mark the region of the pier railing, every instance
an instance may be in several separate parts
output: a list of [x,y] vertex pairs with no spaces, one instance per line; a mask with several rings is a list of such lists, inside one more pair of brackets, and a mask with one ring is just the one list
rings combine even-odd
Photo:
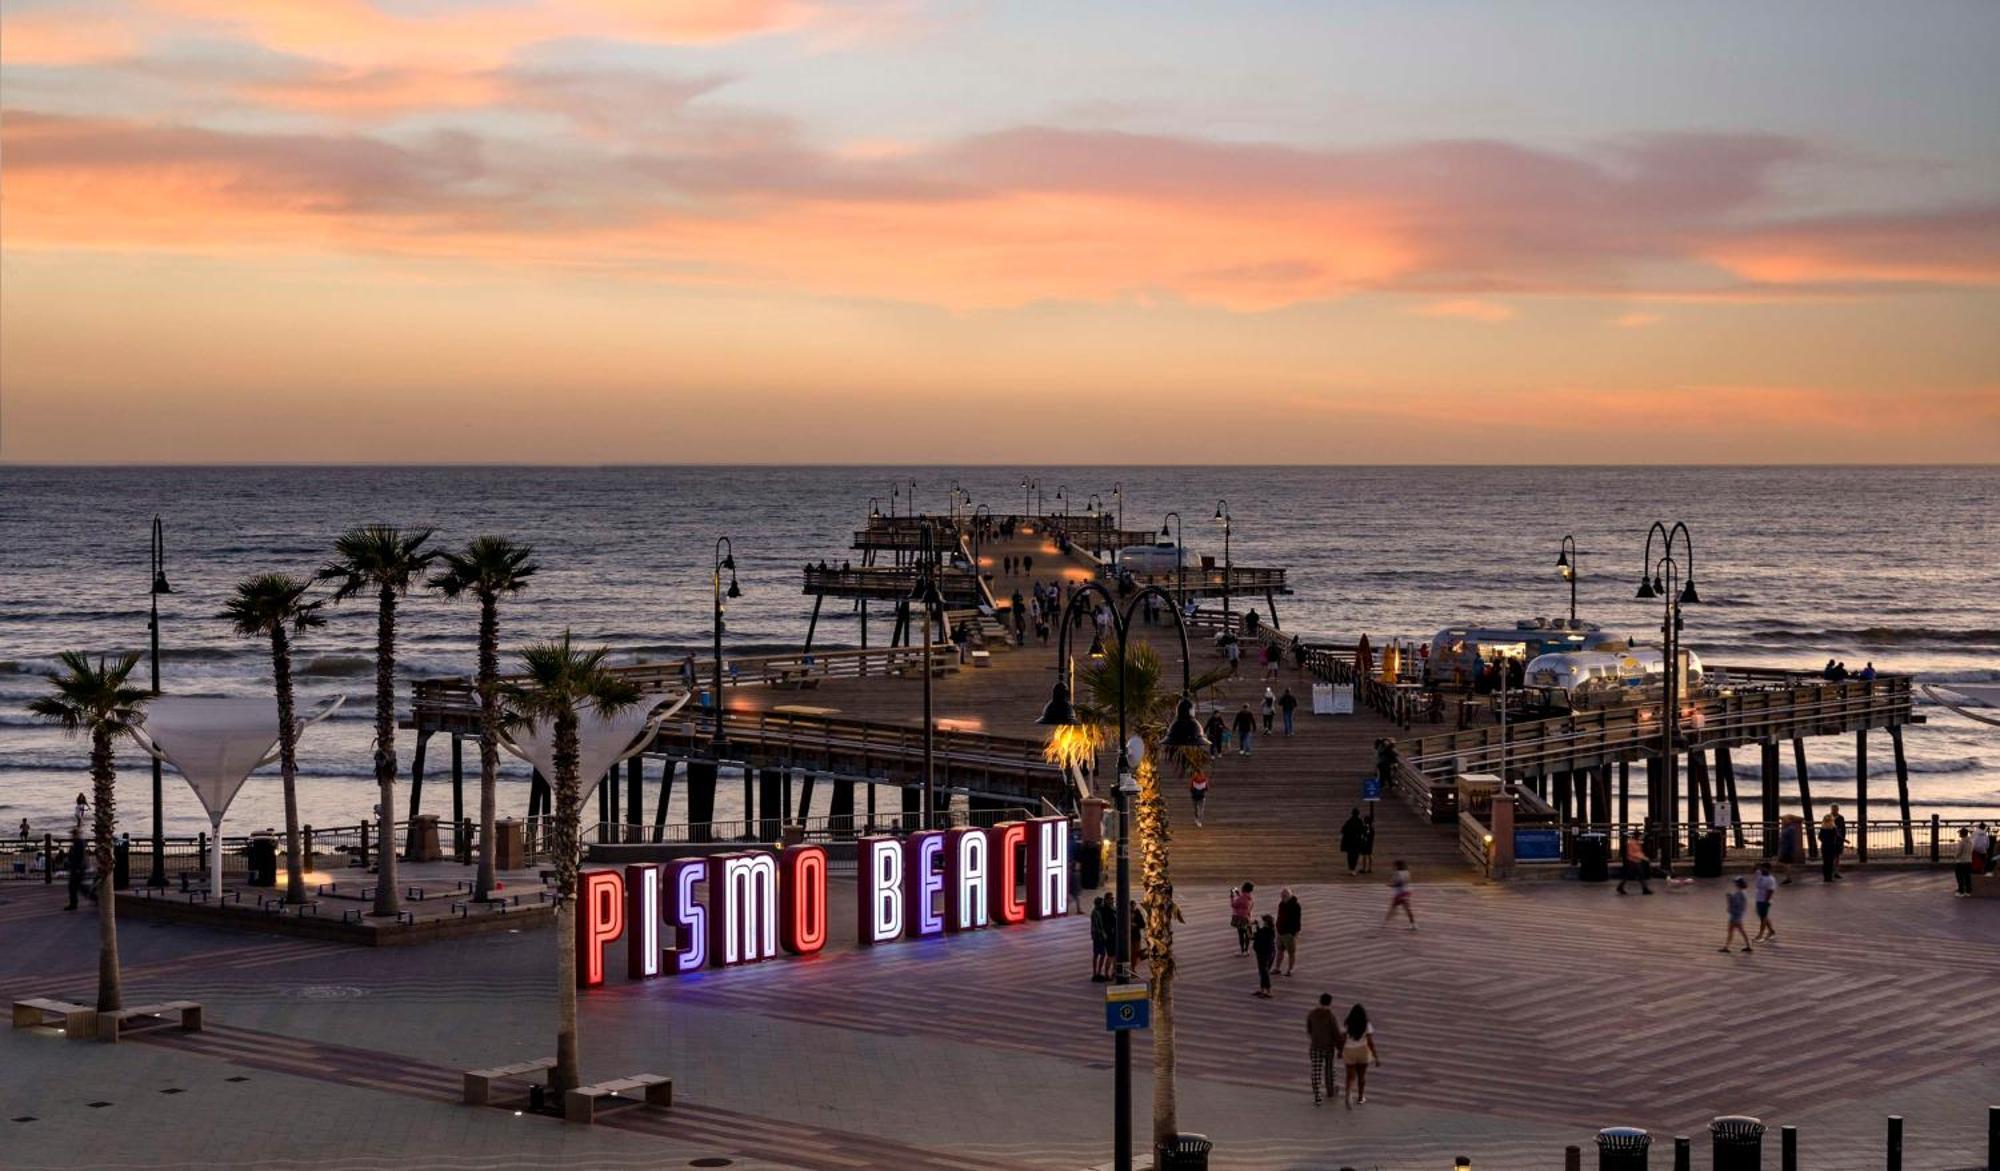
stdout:
[[[809,595],[900,601],[909,598],[916,585],[917,573],[915,566],[873,566],[827,567],[808,565],[804,567],[803,594]],[[970,571],[944,567],[934,576],[939,589],[949,603],[977,605],[982,600],[979,580]]]
[[[907,675],[917,678],[925,655],[921,646],[892,647],[792,653],[724,659],[723,686],[810,687],[823,680]],[[420,729],[468,731],[477,730],[479,706],[475,682],[465,677],[420,680],[415,683],[412,717],[407,725]],[[683,690],[703,691],[709,687],[713,675],[712,660],[696,660],[691,685],[685,662],[662,661],[609,668],[610,672],[637,685],[644,694],[657,694]],[[958,669],[957,650],[947,642],[931,650],[931,670],[941,673]],[[503,685],[518,677],[502,677]]]

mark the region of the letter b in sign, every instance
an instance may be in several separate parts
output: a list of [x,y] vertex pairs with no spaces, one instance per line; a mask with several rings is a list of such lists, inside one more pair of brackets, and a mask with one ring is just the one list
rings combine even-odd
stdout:
[[904,858],[902,843],[888,835],[857,838],[858,873],[857,896],[857,939],[863,946],[889,942],[901,937],[904,927],[904,903],[903,892]]

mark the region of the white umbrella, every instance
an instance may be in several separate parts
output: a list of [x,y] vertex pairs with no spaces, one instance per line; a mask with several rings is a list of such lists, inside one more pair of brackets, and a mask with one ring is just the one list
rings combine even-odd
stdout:
[[[613,766],[643,751],[652,741],[659,724],[680,710],[689,700],[688,692],[657,697],[650,705],[645,699],[607,716],[591,704],[578,710],[578,778],[586,779],[598,778]],[[553,783],[556,773],[554,762],[554,721],[541,720],[502,731],[500,743],[510,753],[532,765]]]
[[[226,809],[251,773],[278,758],[279,724],[275,698],[201,698],[160,695],[147,704],[144,723],[130,733],[145,751],[170,765],[184,777],[210,817],[215,837],[211,855],[210,892],[219,899],[221,891],[221,826]],[[298,732],[330,716],[344,701],[346,696],[334,696],[298,723]]]

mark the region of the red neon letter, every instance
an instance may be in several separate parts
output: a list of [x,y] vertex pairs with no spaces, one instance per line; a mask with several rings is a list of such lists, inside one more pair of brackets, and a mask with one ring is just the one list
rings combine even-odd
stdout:
[[580,895],[574,913],[577,917],[576,944],[578,953],[577,974],[579,988],[601,987],[604,979],[604,947],[622,937],[624,930],[624,883],[621,875],[615,870],[583,871],[579,876]]
[[988,864],[991,920],[1002,925],[1022,922],[1027,916],[1026,900],[1017,890],[1021,881],[1022,861],[1028,837],[1026,823],[1016,821],[999,823],[989,829],[990,853]]
[[786,952],[795,955],[811,954],[822,949],[828,938],[827,897],[827,860],[824,848],[817,846],[792,846],[782,851],[780,858],[780,944]]

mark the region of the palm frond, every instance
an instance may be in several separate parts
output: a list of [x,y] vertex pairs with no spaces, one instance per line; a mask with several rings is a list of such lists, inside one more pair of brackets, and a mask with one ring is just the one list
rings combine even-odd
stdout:
[[560,639],[530,644],[517,652],[524,677],[504,687],[507,707],[506,723],[516,726],[572,715],[588,705],[607,715],[629,708],[641,699],[640,687],[605,667],[609,648],[581,649],[574,646],[571,633],[566,629]]
[[81,651],[64,651],[57,657],[61,668],[50,680],[52,694],[36,697],[27,704],[28,712],[74,736],[101,728],[118,735],[141,723],[143,706],[151,696],[147,689],[129,685],[129,679],[141,656],[136,652],[125,653],[114,662],[101,655],[94,660]]
[[348,530],[334,541],[334,557],[319,570],[318,579],[334,584],[333,600],[340,603],[368,590],[388,589],[397,594],[406,593],[414,580],[418,580],[437,557],[439,551],[425,546],[435,531],[429,527],[407,532],[391,525],[371,524]]
[[463,550],[437,552],[437,560],[444,568],[429,578],[428,584],[450,600],[468,593],[482,596],[509,594],[520,592],[540,567],[531,560],[533,548],[495,535],[475,537]]
[[240,581],[219,616],[230,623],[235,633],[248,637],[267,636],[287,626],[299,631],[324,625],[323,600],[306,597],[313,583],[311,579],[279,573],[251,575]]

